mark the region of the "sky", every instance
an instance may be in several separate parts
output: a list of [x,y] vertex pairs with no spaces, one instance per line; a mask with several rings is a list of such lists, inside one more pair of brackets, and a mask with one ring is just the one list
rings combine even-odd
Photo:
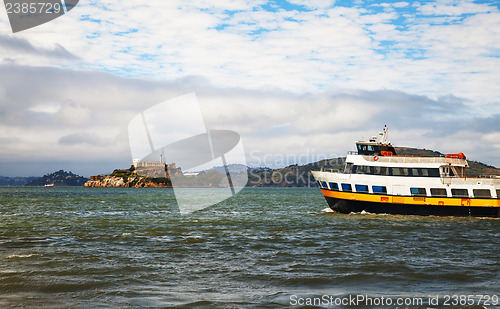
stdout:
[[[306,0],[272,1],[255,0],[127,1],[82,1],[70,12],[52,21],[24,31],[12,33],[4,6],[0,9],[0,176],[38,176],[62,169],[86,176],[108,173],[117,168],[128,168],[132,160],[127,131],[128,123],[139,113],[161,102],[190,93],[196,93],[207,128],[233,130],[240,134],[248,165],[278,167],[297,163],[303,164],[325,158],[341,156],[354,149],[354,141],[376,135],[386,124],[389,128],[389,138],[395,145],[431,149],[446,153],[464,152],[469,159],[500,167],[500,3],[496,1],[447,0],[427,1],[380,1]],[[176,115],[165,115],[165,120],[172,119]]]

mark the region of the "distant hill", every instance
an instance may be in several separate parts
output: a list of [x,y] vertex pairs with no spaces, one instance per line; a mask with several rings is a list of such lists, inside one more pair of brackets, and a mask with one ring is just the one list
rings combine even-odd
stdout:
[[443,156],[445,155],[437,151],[424,149],[411,148],[403,147],[395,147],[395,148],[397,155],[406,156],[412,156],[433,157],[438,157]]
[[39,178],[40,177],[8,177],[0,176],[0,186],[22,186],[26,185],[26,183],[30,182]]
[[323,160],[316,162],[303,165],[292,165],[282,168],[275,169],[267,168],[254,168],[248,170],[248,187],[316,187],[317,185],[316,181],[312,175],[310,170],[325,170],[342,171],[344,167],[345,158],[333,158],[331,159]]
[[[236,173],[247,172],[248,168],[249,169],[246,165],[240,164],[228,164],[227,167],[228,171],[232,173]],[[211,169],[205,171],[208,172],[214,170],[220,173],[226,173],[226,167],[222,166],[216,166],[218,167],[214,167]]]
[[76,175],[71,172],[68,172],[61,170],[58,171],[51,174],[44,175],[44,176],[34,180],[27,183],[26,182],[26,186],[42,186],[52,184],[56,186],[82,186],[90,179],[80,176]]

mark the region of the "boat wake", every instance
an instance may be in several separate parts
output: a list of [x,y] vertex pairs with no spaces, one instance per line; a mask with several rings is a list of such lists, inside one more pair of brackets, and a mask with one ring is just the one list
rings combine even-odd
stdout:
[[364,210],[360,212],[352,212],[348,214],[353,215],[372,215],[383,216],[387,216],[390,214],[382,213],[372,213]]

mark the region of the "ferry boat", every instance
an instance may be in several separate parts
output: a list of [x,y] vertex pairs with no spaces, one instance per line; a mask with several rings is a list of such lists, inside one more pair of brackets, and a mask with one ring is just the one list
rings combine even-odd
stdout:
[[338,213],[359,213],[417,215],[492,217],[500,217],[500,176],[494,176],[471,178],[466,176],[466,170],[468,163],[463,153],[449,154],[439,157],[405,156],[398,156],[394,147],[387,139],[387,125],[378,137],[373,137],[365,141],[356,142],[357,151],[348,153],[343,172],[322,170],[323,171],[312,171],[330,208]]

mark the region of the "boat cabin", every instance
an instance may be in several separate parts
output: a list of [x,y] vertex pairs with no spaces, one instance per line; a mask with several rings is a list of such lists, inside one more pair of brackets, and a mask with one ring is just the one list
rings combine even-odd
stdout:
[[387,126],[385,126],[383,131],[379,133],[380,137],[380,142],[376,136],[374,136],[367,141],[360,141],[356,142],[357,153],[361,155],[366,155],[389,156],[393,156],[397,155],[395,149],[389,141],[386,141],[387,133]]
[[358,154],[363,155],[370,155],[389,156],[393,156],[397,155],[395,150],[393,146],[389,144],[385,144],[374,142],[363,142],[359,141],[361,142],[356,142],[356,146]]

